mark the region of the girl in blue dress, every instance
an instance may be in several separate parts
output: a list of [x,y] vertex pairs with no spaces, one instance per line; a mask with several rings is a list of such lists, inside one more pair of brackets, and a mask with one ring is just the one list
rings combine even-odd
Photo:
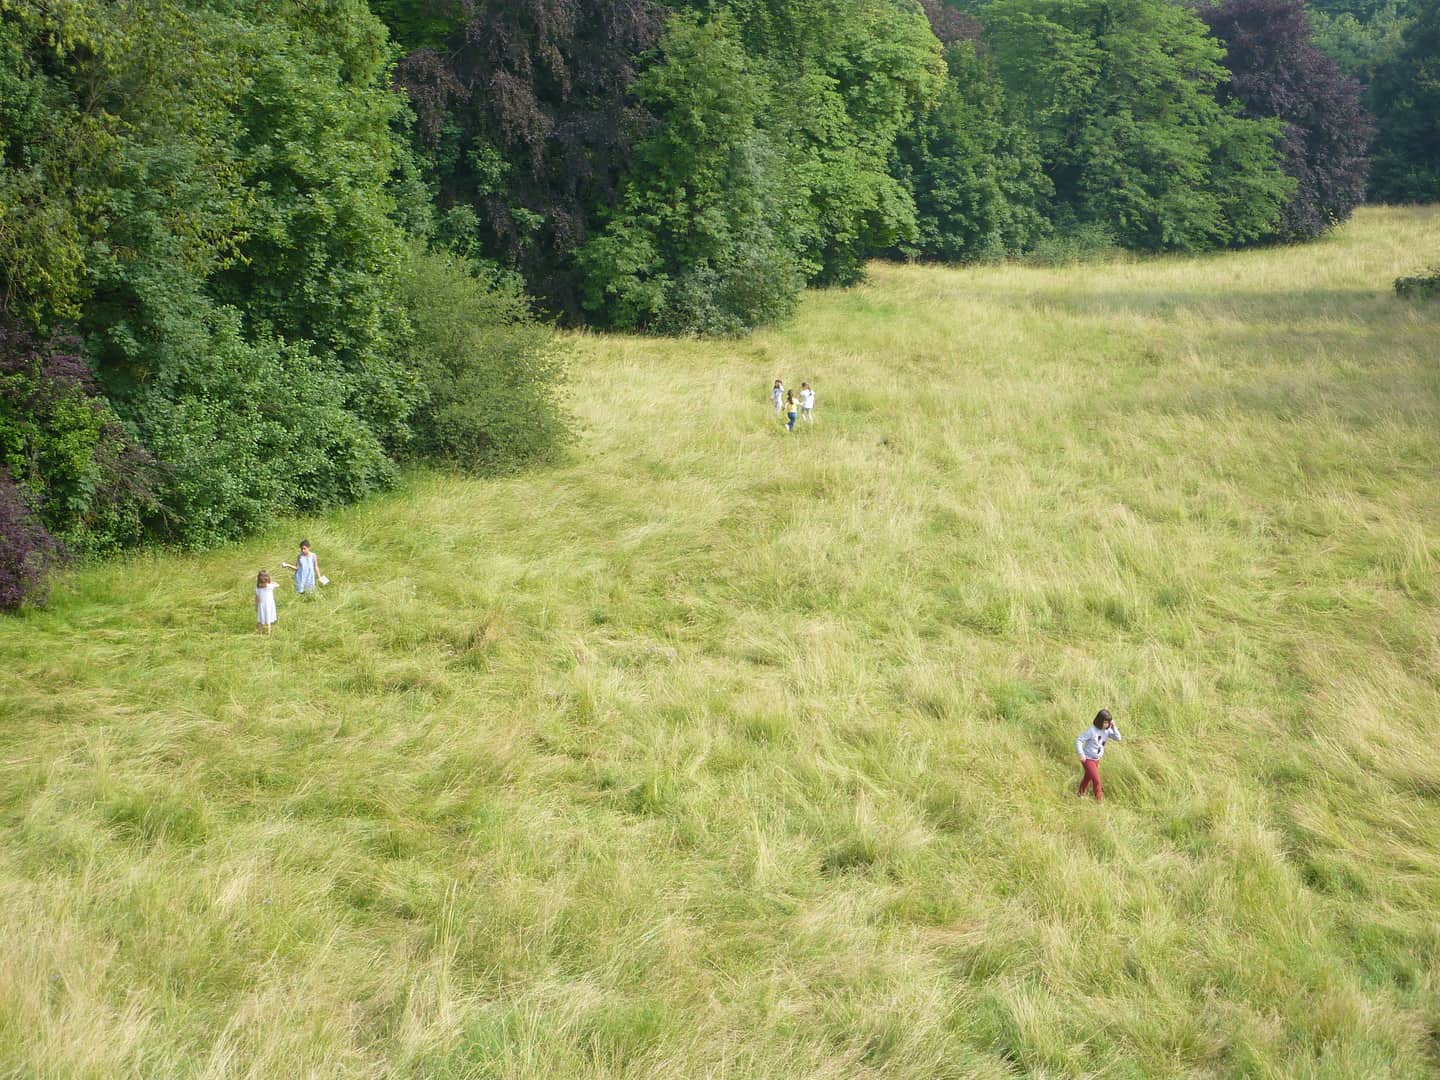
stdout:
[[319,578],[318,558],[312,550],[308,540],[301,540],[296,564],[282,563],[285,567],[294,571],[294,585],[297,593],[315,592]]

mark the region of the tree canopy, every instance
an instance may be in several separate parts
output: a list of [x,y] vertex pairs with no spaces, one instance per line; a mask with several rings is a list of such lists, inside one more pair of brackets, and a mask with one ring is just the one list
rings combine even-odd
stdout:
[[[53,543],[30,548],[80,555],[152,537],[199,547],[235,537],[288,513],[353,501],[387,484],[416,442],[430,388],[412,317],[402,301],[407,250],[422,242],[430,207],[400,211],[396,195],[409,155],[404,135],[408,104],[389,85],[393,52],[386,28],[363,0],[133,0],[109,5],[6,0],[0,8],[0,367],[0,437],[12,521],[45,530]],[[469,287],[518,293],[518,286],[465,274]],[[525,394],[550,403],[551,389],[520,380]],[[530,319],[513,305],[497,316],[505,324]]]
[[[462,0],[449,8],[448,28],[436,45],[422,43],[438,36],[445,21],[437,17],[418,38],[419,45],[400,59],[395,79],[407,92],[415,112],[419,146],[441,211],[454,214],[452,226],[466,242],[523,273],[531,288],[554,311],[578,319],[581,296],[573,256],[595,228],[600,209],[612,205],[632,155],[633,142],[650,121],[633,93],[642,55],[659,42],[665,9],[650,0],[596,0],[581,5],[562,0]],[[402,44],[418,43],[411,21],[391,24]]]
[[[1417,200],[1440,194],[1436,9],[1410,0],[1329,0],[1306,21],[1297,0],[1230,0],[1197,9],[1167,0],[298,0],[0,0],[0,531],[34,555],[0,565],[0,605],[24,594],[55,559],[157,539],[196,547],[222,542],[287,515],[350,502],[388,485],[410,459],[503,470],[555,453],[568,439],[559,393],[567,360],[553,323],[684,334],[740,334],[789,314],[805,286],[852,285],[877,256],[964,262],[1110,243],[1141,251],[1198,250],[1315,236],[1344,219],[1362,193],[1368,102],[1379,114],[1371,194]],[[1365,98],[1315,46],[1316,41],[1369,85]]]
[[1378,120],[1371,185],[1372,196],[1382,201],[1421,202],[1440,200],[1440,4],[1417,4],[1414,18],[1402,31],[1397,50],[1378,64],[1373,74],[1373,103]]
[[1362,105],[1360,83],[1342,73],[1334,60],[1313,46],[1310,26],[1300,0],[1226,0],[1218,6],[1199,8],[1201,16],[1224,47],[1229,79],[1221,84],[1221,100],[1237,102],[1246,117],[1280,120],[1284,125],[1281,147],[1283,169],[1294,180],[1294,189],[1283,206],[1276,231],[1280,238],[1294,240],[1314,238],[1348,217],[1364,196],[1369,163],[1367,153],[1373,128]]
[[1258,240],[1273,231],[1293,184],[1278,166],[1276,148],[1283,129],[1277,121],[1246,118],[1216,95],[1225,77],[1223,51],[1193,11],[1164,0],[995,0],[984,9],[985,36],[1007,90],[1019,103],[1036,137],[1045,171],[1054,186],[1057,224],[1093,225],[1110,231],[1122,245],[1147,250],[1189,250]]

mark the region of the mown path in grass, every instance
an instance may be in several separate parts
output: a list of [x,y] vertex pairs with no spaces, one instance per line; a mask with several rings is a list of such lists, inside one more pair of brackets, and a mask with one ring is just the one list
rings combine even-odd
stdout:
[[[86,570],[60,586],[49,609],[0,621],[0,1074],[51,1076],[1432,1076],[1440,1067],[1440,308],[1396,302],[1388,285],[1440,247],[1440,210],[1374,210],[1311,247],[1055,269],[875,267],[865,288],[809,295],[795,323],[736,343],[579,337],[573,401],[584,435],[564,467],[496,482],[421,474],[394,495],[203,557],[147,555]],[[253,635],[254,572],[278,568],[303,533],[334,583],[313,602],[282,593],[274,638]],[[1106,806],[1076,800],[1072,738],[1103,703],[1127,736],[1105,759]],[[774,377],[817,387],[818,424],[785,437],[764,399]]]

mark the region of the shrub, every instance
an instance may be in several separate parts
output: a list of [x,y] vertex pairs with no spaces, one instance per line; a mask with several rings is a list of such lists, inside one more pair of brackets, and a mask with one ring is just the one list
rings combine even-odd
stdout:
[[1038,242],[1026,255],[1024,261],[1036,265],[1057,266],[1100,261],[1122,254],[1114,235],[1104,224],[1086,223],[1069,226]]
[[412,249],[401,268],[401,292],[413,326],[412,363],[422,381],[425,398],[411,422],[415,433],[410,452],[475,470],[500,471],[547,458],[569,439],[569,428],[557,396],[564,374],[564,351],[552,328],[534,319],[517,278],[450,253],[426,252]]
[[743,222],[716,262],[697,262],[680,272],[669,292],[667,307],[656,321],[655,328],[662,333],[677,335],[740,336],[763,324],[778,322],[790,316],[796,308],[803,279],[794,259],[776,237],[776,232],[757,216]]
[[0,610],[14,610],[24,602],[44,603],[47,574],[58,558],[59,546],[33,512],[22,488],[0,470]]
[[277,514],[317,509],[354,501],[392,483],[396,470],[373,431],[346,407],[347,388],[333,355],[316,354],[306,342],[288,343],[258,332],[250,342],[243,337],[239,313],[230,308],[203,304],[188,315],[191,351],[183,362],[163,361],[151,382],[129,389],[124,404],[151,448],[167,466],[161,496],[165,507],[164,532],[187,546],[200,547],[227,541],[268,525]]
[[0,321],[0,463],[13,483],[21,487],[43,526],[69,548],[79,552],[104,551],[135,541],[141,535],[144,516],[154,508],[155,463],[150,454],[130,437],[96,387],[78,338],[44,338]]
[[1440,265],[1432,268],[1425,274],[1399,278],[1394,283],[1394,288],[1397,295],[1406,299],[1422,299],[1435,300],[1440,299]]

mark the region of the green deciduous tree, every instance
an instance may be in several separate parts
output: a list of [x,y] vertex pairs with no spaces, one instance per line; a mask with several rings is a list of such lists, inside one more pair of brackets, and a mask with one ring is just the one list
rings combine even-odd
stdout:
[[938,43],[919,6],[888,0],[734,0],[728,5],[748,51],[773,88],[762,123],[784,155],[785,185],[803,196],[809,209],[797,235],[800,259],[810,281],[821,284],[848,284],[861,279],[865,256],[916,238],[915,206],[909,190],[889,170],[890,157],[898,133],[938,99],[945,73]]
[[271,1],[279,18],[257,26],[242,49],[253,58],[234,109],[239,180],[249,204],[238,252],[210,281],[211,295],[243,312],[247,327],[267,328],[286,341],[306,340],[344,385],[344,403],[389,447],[401,446],[408,434],[405,421],[418,399],[418,383],[403,363],[406,324],[395,293],[394,271],[405,243],[386,184],[398,163],[394,126],[404,102],[387,88],[391,55],[384,27],[361,0],[329,0],[321,5]]
[[1307,5],[1306,15],[1313,28],[1315,46],[1333,58],[1344,72],[1355,77],[1368,87],[1378,67],[1400,50],[1402,33],[1412,19],[1408,0],[1388,0],[1362,19],[1348,12],[1331,13],[1313,4]]
[[1046,171],[1054,183],[1058,225],[1100,225],[1128,247],[1151,250],[1186,250],[1258,240],[1272,229],[1292,185],[1277,163],[1278,122],[1243,118],[1216,101],[1215,89],[1225,75],[1221,50],[1192,11],[1164,0],[996,0],[985,11],[986,38],[1008,90],[1016,97],[1036,134]]
[[944,48],[948,76],[939,101],[898,138],[895,159],[896,175],[911,188],[917,209],[916,240],[900,245],[899,251],[906,256],[956,262],[999,257],[1024,250],[1049,230],[1043,211],[1051,193],[1051,183],[1043,171],[1033,135],[1011,113],[1004,88],[975,40],[957,40]]
[[82,112],[71,88],[47,75],[47,68],[83,29],[70,9],[60,4],[48,19],[38,7],[8,2],[0,5],[0,308],[35,328],[78,316],[84,289],[85,236],[82,231],[82,192],[77,190],[76,178],[107,142],[102,125]]
[[[414,340],[414,305],[401,277],[411,246],[398,221],[431,222],[430,207],[396,207],[394,192],[425,199],[401,149],[405,100],[388,87],[392,53],[385,29],[363,0],[123,0],[105,6],[57,0],[5,0],[0,9],[0,118],[0,249],[7,269],[0,296],[13,316],[41,328],[72,317],[86,338],[90,360],[115,416],[160,459],[160,506],[151,524],[182,543],[209,544],[258,527],[278,513],[350,501],[387,484],[414,433],[410,422],[432,397]],[[508,447],[524,458],[536,449],[497,435],[486,463],[495,466]],[[23,478],[35,495],[63,479],[58,469]]]
[[1377,124],[1371,176],[1371,197],[1382,201],[1417,202],[1440,200],[1440,3],[1417,4],[1415,18],[1403,31],[1399,50],[1379,65],[1373,75],[1372,98]]
[[534,318],[518,276],[444,252],[430,252],[413,245],[400,265],[401,295],[414,327],[410,351],[412,368],[419,374],[426,395],[412,423],[417,431],[409,452],[419,458],[488,471],[506,470],[547,458],[568,440],[567,418],[557,394],[564,375],[566,353],[552,327]]
[[624,328],[651,328],[682,333],[736,333],[782,316],[792,309],[803,281],[795,251],[795,229],[805,207],[783,187],[783,162],[759,124],[769,87],[750,67],[749,60],[723,17],[703,22],[685,16],[674,20],[661,47],[661,56],[640,79],[636,94],[656,121],[650,134],[639,144],[618,205],[602,231],[579,254],[587,308],[604,323]]
[[420,389],[399,358],[408,328],[395,300],[392,266],[402,243],[385,190],[392,159],[390,125],[399,103],[384,88],[387,55],[383,28],[358,0],[336,0],[322,5],[146,2],[120,6],[94,25],[87,47],[68,56],[60,74],[108,121],[114,139],[81,178],[88,195],[87,295],[82,314],[100,379],[119,412],[169,467],[165,524],[186,543],[209,543],[253,529],[275,512],[337,504],[376,490],[394,474],[385,449],[402,443]]

